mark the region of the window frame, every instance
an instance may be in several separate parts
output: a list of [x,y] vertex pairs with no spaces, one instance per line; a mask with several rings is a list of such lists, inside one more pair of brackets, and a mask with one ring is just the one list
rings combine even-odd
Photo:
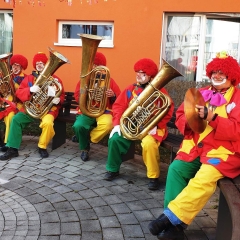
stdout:
[[63,25],[99,25],[97,26],[106,25],[111,25],[112,29],[112,38],[111,40],[103,39],[100,43],[98,47],[111,48],[115,47],[114,46],[113,41],[114,43],[114,22],[108,21],[110,22],[100,21],[102,22],[92,21],[58,21],[58,38],[57,42],[54,43],[54,45],[59,46],[82,46],[82,42],[80,37],[77,39],[64,38],[62,37],[62,33]]
[[0,50],[0,54],[4,54],[8,52],[13,52],[13,10],[7,10],[9,9],[4,10],[6,9],[1,9],[0,12],[0,14],[10,14],[12,15],[11,30],[11,35],[10,39],[11,39],[10,49],[5,51]]
[[[176,13],[170,12],[164,12],[163,17],[162,39],[161,46],[161,57],[160,62],[162,65],[162,58],[165,59],[166,57],[165,53],[166,47],[166,40],[165,38],[167,30],[167,18],[170,16],[176,16],[199,17],[201,18],[200,31],[199,47],[198,52],[197,71],[196,78],[196,82],[200,82],[209,79],[203,74],[204,72],[204,68],[203,70],[204,62],[204,57],[206,34],[206,23],[208,19],[214,19],[223,18],[228,19],[233,22],[235,22],[234,19],[238,19],[240,23],[240,14],[222,13],[197,13],[199,12],[193,13],[184,13],[180,12]],[[238,52],[238,54],[237,61],[240,62],[240,28],[239,30]]]

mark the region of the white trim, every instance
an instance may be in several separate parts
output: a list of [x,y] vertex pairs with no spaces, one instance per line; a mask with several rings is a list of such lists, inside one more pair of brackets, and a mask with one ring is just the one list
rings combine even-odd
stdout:
[[[100,42],[99,47],[113,48],[114,46],[113,42],[114,38],[114,23],[112,22],[104,22],[84,21],[59,21],[58,24],[58,41],[53,44],[56,46],[67,46],[80,47],[82,46],[82,42],[80,37],[76,38],[63,38],[62,35],[63,29],[63,25],[76,25],[76,27],[79,26],[95,26],[93,25],[102,26],[112,26],[110,27],[111,35],[110,39],[105,39],[103,38],[110,35],[102,36],[103,40]],[[80,34],[83,32],[79,31],[79,35]],[[75,34],[76,36],[76,31]]]
[[13,10],[0,10],[0,13],[13,13]]

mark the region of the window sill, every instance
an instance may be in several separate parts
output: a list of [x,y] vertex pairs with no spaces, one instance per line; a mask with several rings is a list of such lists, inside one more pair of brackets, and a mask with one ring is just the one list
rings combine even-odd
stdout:
[[[82,44],[80,43],[64,43],[54,42],[54,46],[63,46],[78,47],[82,47]],[[108,44],[100,43],[98,47],[101,48],[112,48],[115,46],[112,44]]]

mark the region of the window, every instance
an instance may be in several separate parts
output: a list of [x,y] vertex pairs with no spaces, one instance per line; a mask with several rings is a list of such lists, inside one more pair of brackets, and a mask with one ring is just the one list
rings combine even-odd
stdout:
[[12,46],[13,38],[12,40],[13,30],[13,16],[12,12],[8,11],[0,11],[0,54],[4,54],[7,53],[12,52]]
[[87,22],[71,21],[73,22],[67,21],[59,21],[58,34],[58,43],[55,43],[55,45],[70,46],[82,46],[82,43],[79,35],[77,34],[88,34],[97,35],[103,37],[103,40],[100,42],[99,47],[113,47],[113,33],[114,27],[112,22]]
[[239,61],[240,57],[239,55],[240,51],[240,14],[221,14],[213,13],[211,14],[166,14],[165,17],[162,50],[162,57],[180,72],[183,76],[176,79],[197,81],[208,80],[205,70],[207,63],[211,61],[219,51],[225,51]]

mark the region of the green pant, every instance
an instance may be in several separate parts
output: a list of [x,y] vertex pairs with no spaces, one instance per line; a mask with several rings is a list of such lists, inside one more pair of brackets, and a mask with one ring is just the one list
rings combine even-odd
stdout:
[[22,130],[27,126],[34,121],[34,118],[33,118],[27,114],[20,112],[18,112],[12,119],[11,126],[10,124],[10,129],[7,141],[7,146],[10,147],[14,148],[19,149],[22,141]]
[[131,140],[129,140],[118,135],[118,133],[115,133],[108,141],[108,157],[106,166],[106,170],[112,172],[118,172],[120,168],[122,161],[122,155],[126,154],[127,153],[129,149],[131,144]]
[[201,165],[200,158],[196,158],[194,161],[190,162],[183,162],[185,161],[175,159],[170,165],[168,171],[166,183],[166,187],[164,201],[164,208],[168,207],[169,202],[175,199],[180,192],[186,187],[190,179],[194,177],[197,171],[200,169]]
[[73,125],[73,127],[72,127],[77,138],[79,142],[79,148],[80,150],[84,150],[87,149],[90,141],[90,129],[95,123],[96,125],[96,119],[94,118],[89,117],[85,115],[81,114],[76,116],[76,120]]

